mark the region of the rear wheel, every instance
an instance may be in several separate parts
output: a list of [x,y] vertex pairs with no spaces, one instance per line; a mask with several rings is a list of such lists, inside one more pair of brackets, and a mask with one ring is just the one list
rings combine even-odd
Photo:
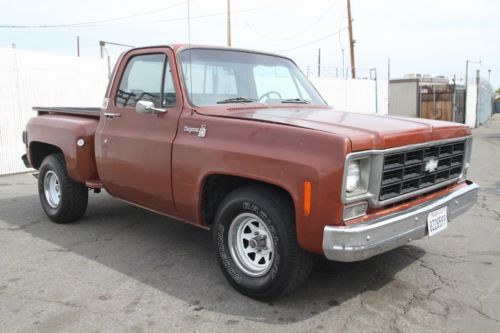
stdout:
[[225,198],[219,207],[215,222],[214,240],[219,264],[226,278],[233,287],[243,294],[259,300],[270,300],[293,291],[306,281],[312,266],[311,255],[300,248],[297,241],[293,206],[280,191],[263,186],[247,186],[234,191]]
[[61,154],[48,155],[43,161],[39,170],[38,185],[39,195],[42,207],[49,218],[56,223],[67,223],[75,221],[84,215],[88,204],[88,188],[83,184],[75,182],[68,177],[66,165],[64,158]]

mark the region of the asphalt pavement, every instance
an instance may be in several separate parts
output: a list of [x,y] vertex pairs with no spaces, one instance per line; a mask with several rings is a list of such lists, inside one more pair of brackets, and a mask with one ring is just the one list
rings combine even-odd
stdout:
[[75,224],[61,225],[51,223],[40,208],[35,179],[29,173],[0,177],[0,332],[312,332],[500,332],[500,118],[498,114],[484,126],[474,131],[473,157],[469,177],[481,186],[479,201],[468,213],[449,223],[448,230],[362,262],[354,263],[338,263],[319,260],[305,286],[297,292],[272,303],[257,302],[241,295],[230,287],[217,266],[209,232],[148,212],[115,199],[104,193],[90,195],[87,215]]

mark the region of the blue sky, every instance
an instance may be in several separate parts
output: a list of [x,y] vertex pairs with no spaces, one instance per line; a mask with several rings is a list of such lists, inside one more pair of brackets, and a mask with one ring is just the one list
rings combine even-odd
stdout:
[[[390,0],[386,1],[352,0],[354,33],[356,41],[356,61],[359,75],[367,77],[369,68],[377,68],[379,77],[387,78],[387,59],[391,58],[391,77],[399,77],[406,73],[417,73],[464,77],[466,59],[482,61],[481,65],[471,64],[469,75],[474,76],[477,68],[483,77],[488,78],[488,69],[492,69],[491,80],[494,88],[500,87],[500,19],[500,2],[493,0],[459,1],[444,0],[438,1],[425,0],[413,1]],[[76,35],[80,36],[82,57],[99,57],[99,39],[138,46],[188,41],[187,1],[180,0],[104,1],[21,0],[4,2],[0,14],[0,25],[51,25],[115,19],[110,21],[78,26],[54,28],[28,28],[20,29],[0,28],[0,46],[9,47],[13,42],[21,49],[76,55]],[[278,51],[293,58],[305,71],[308,65],[311,71],[316,71],[318,47],[322,49],[323,73],[332,74],[336,68],[342,72],[342,48],[344,48],[345,66],[348,67],[348,38],[346,29],[328,38],[321,39],[347,27],[346,0],[285,1],[281,0],[232,0],[233,46],[269,51]],[[226,45],[226,18],[223,14],[226,9],[226,0],[190,0],[191,26],[191,42],[201,44]],[[113,59],[124,49],[119,47],[108,47]],[[142,15],[119,19],[123,16]]]

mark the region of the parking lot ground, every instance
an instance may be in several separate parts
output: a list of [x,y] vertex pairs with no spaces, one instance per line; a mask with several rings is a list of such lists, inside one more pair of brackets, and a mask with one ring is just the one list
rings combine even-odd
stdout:
[[87,215],[75,224],[59,225],[50,222],[43,212],[38,201],[36,179],[27,174],[0,177],[0,332],[220,332],[224,331],[261,332],[500,332],[500,119],[497,115],[481,128],[474,131],[474,150],[469,178],[480,184],[481,190],[478,202],[467,214],[451,222],[445,231],[368,260],[356,263],[337,263],[319,260],[307,284],[296,293],[272,303],[261,303],[238,294],[225,281],[217,265],[211,244],[210,233],[137,208],[112,198],[106,194],[91,194]]

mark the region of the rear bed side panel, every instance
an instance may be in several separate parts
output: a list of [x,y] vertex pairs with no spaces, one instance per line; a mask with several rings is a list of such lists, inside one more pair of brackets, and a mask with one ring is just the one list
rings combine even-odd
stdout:
[[[75,181],[83,183],[91,179],[98,179],[94,150],[94,134],[98,124],[98,119],[92,118],[61,115],[45,115],[33,118],[27,123],[28,141],[28,156],[30,163],[33,167],[38,169],[41,161],[34,160],[34,149],[37,149],[37,143],[49,144],[57,147],[63,152],[67,165],[69,177]],[[77,146],[77,142],[81,137],[85,142],[82,147]]]

